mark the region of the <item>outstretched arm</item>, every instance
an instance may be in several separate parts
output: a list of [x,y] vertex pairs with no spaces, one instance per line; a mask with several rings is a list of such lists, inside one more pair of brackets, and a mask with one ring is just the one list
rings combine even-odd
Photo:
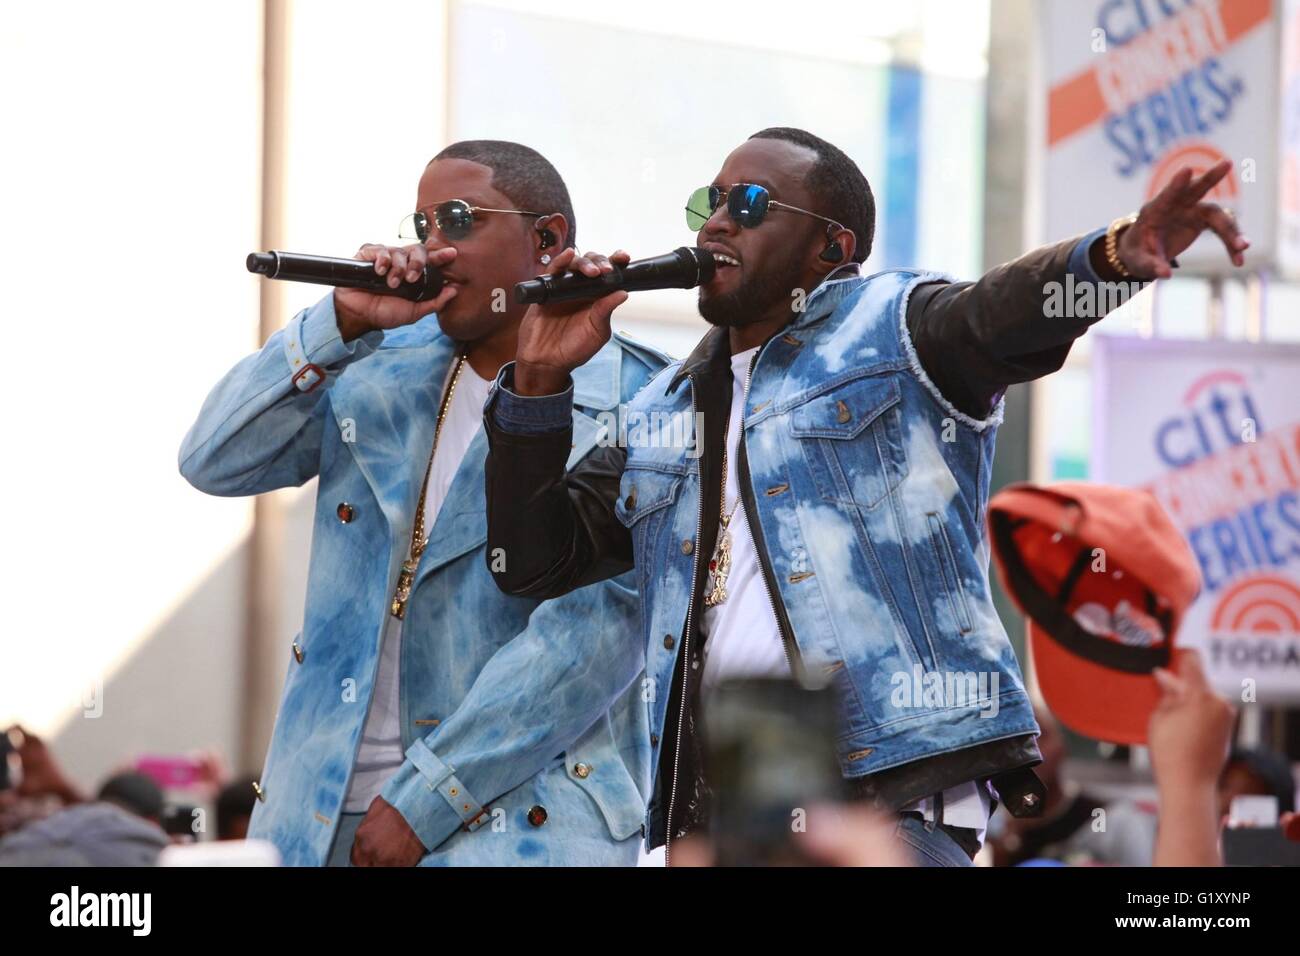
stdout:
[[[1203,199],[1232,169],[1227,159],[1198,177],[1184,169],[1129,222],[1116,221],[1114,254],[1122,270],[1113,267],[1106,253],[1107,229],[1036,250],[993,269],[976,282],[921,284],[908,302],[907,324],[922,368],[947,400],[974,419],[985,418],[1008,385],[1034,380],[1062,367],[1073,341],[1128,296],[1110,293],[1134,291],[1147,281],[1171,276],[1176,258],[1207,229],[1219,236],[1233,265],[1242,266],[1248,243],[1227,209]],[[1070,290],[1092,292],[1077,299],[1087,305],[1078,310]],[[1105,290],[1096,285],[1100,282],[1129,284]]]

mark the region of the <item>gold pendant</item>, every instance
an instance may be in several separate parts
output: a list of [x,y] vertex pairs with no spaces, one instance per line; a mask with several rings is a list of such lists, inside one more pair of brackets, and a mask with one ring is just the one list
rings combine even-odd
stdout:
[[729,531],[723,530],[720,535],[717,547],[713,557],[709,564],[709,568],[712,575],[712,588],[705,597],[705,605],[711,607],[723,603],[727,598],[726,584],[729,573],[731,561],[731,540]]
[[400,620],[404,618],[405,606],[410,596],[414,573],[418,565],[416,561],[408,559],[404,561],[399,576],[396,591],[390,609],[392,615]]

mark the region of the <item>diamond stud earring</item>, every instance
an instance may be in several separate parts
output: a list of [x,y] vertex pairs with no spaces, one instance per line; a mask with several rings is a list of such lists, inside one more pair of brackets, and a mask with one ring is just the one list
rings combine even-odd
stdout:
[[551,261],[551,256],[548,254],[543,254],[538,260],[544,265],[548,265]]

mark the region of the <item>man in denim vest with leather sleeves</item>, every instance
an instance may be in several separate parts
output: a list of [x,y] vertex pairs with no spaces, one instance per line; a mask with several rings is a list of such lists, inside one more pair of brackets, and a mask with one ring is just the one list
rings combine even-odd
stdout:
[[1139,213],[1090,234],[1036,250],[969,283],[914,269],[860,277],[874,232],[874,201],[864,176],[842,151],[805,131],[781,128],[761,131],[730,154],[714,182],[691,197],[687,220],[719,262],[716,276],[700,288],[699,311],[713,326],[689,357],[664,369],[635,398],[628,413],[702,420],[701,453],[650,439],[602,449],[565,475],[573,369],[602,346],[610,329],[582,305],[534,307],[521,324],[517,362],[504,366],[487,404],[489,548],[504,548],[510,564],[495,580],[508,593],[538,597],[557,595],[635,566],[643,608],[650,727],[658,765],[648,816],[648,847],[706,826],[710,801],[695,726],[714,686],[725,677],[789,673],[806,682],[832,681],[842,706],[837,747],[842,772],[858,795],[899,814],[897,832],[921,863],[963,865],[976,853],[997,798],[1015,815],[1034,814],[1041,805],[1035,722],[1016,658],[990,599],[984,515],[1003,390],[1060,368],[1074,339],[1105,313],[1093,307],[1058,318],[1050,296],[1102,282],[1140,283],[1169,275],[1174,258],[1208,227],[1218,233],[1238,266],[1246,245],[1229,214],[1201,198],[1229,171],[1225,162],[1197,178],[1185,170]]

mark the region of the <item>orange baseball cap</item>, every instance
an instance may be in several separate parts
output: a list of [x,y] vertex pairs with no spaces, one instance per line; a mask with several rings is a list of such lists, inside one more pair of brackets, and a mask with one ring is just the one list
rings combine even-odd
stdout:
[[1008,486],[990,499],[988,521],[992,548],[1002,585],[1029,620],[1029,643],[1038,684],[1049,708],[1066,726],[1091,738],[1125,744],[1145,744],[1147,722],[1160,694],[1151,670],[1169,665],[1178,623],[1201,589],[1200,571],[1186,541],[1153,496],[1147,491],[1083,482],[1060,482],[1042,486],[1025,483]]

